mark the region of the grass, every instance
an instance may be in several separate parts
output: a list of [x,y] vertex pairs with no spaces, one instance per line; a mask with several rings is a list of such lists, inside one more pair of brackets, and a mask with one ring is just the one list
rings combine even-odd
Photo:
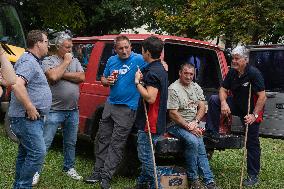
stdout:
[[[266,139],[262,138],[261,141],[262,154],[261,161],[261,165],[260,184],[256,187],[252,187],[259,189],[284,189],[284,140]],[[39,189],[60,189],[58,188],[69,189],[75,188],[82,189],[95,188],[99,189],[99,185],[90,185],[80,181],[74,181],[63,174],[61,170],[62,166],[63,158],[61,150],[62,146],[57,144],[56,146],[51,148],[46,158],[43,172],[41,176],[41,180],[39,184],[36,188]],[[215,151],[210,163],[216,179],[217,184],[224,189],[235,189],[239,188],[240,173],[242,157],[242,150],[226,150],[224,151]],[[5,135],[1,124],[0,126],[0,188],[6,189],[7,188],[11,188],[14,180],[15,161],[17,153],[17,144],[12,143]],[[93,168],[92,145],[81,141],[78,143],[76,159],[76,169],[84,177],[89,176]],[[135,177],[129,178],[115,176],[112,182],[112,189],[123,189],[127,187],[131,187],[135,185]]]

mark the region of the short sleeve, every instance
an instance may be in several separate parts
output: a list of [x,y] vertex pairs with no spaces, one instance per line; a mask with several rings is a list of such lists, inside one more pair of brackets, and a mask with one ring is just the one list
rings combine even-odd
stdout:
[[76,72],[84,72],[84,70],[81,65],[80,61],[76,58],[73,59],[73,60],[76,66]]
[[231,80],[233,72],[233,70],[231,69],[226,76],[223,82],[222,83],[222,87],[226,89],[231,89]]
[[195,86],[195,91],[197,98],[197,100],[201,101],[205,101],[205,96],[204,96],[202,88],[197,84]]
[[110,59],[112,58],[109,58],[106,64],[104,71],[103,76],[106,77],[110,76],[110,71],[109,66],[110,68],[109,63],[110,65]]
[[148,72],[145,77],[144,81],[146,85],[147,86],[151,86],[158,89],[160,88],[160,82],[156,74],[152,73],[153,72]]
[[264,79],[263,79],[262,75],[259,70],[255,69],[252,75],[251,81],[252,85],[253,91],[258,92],[264,91],[265,89]]
[[167,109],[171,109],[174,110],[172,109],[176,110],[179,109],[180,105],[179,104],[179,100],[178,96],[177,91],[173,90],[175,89],[170,89],[169,87],[168,92],[168,98],[167,105]]
[[27,84],[31,79],[31,77],[32,79],[35,73],[35,68],[34,64],[38,64],[40,63],[30,60],[25,60],[18,62],[15,66],[15,71],[17,75],[26,80]]
[[54,68],[55,66],[55,65],[53,61],[52,56],[48,56],[50,57],[45,57],[42,62],[42,66],[44,73],[50,69]]

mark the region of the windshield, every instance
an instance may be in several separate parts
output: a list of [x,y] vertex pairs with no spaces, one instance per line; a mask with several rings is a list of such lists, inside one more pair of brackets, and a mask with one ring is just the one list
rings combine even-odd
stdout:
[[1,4],[0,9],[0,41],[4,41],[11,45],[12,45],[25,48],[24,47],[26,46],[25,41],[24,33],[17,13],[15,8],[13,6],[4,4]]

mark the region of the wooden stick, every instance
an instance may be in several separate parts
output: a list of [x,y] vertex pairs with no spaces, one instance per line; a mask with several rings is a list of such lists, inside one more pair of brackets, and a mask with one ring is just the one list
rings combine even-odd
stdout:
[[149,138],[151,147],[152,157],[154,169],[155,181],[155,183],[156,189],[158,189],[158,181],[156,167],[155,158],[153,146],[151,134],[149,123],[147,112],[146,104],[144,99],[143,98],[144,112],[145,110],[146,123],[147,125]]
[[[242,163],[241,175],[240,184],[240,189],[244,188],[243,187],[243,181],[245,161],[247,154],[247,150],[246,148],[247,144],[246,146],[247,141],[248,129],[249,125],[247,123],[246,125],[245,134],[244,145],[244,149]],[[248,106],[248,110],[247,115],[249,115],[250,111],[250,107],[251,91],[251,84],[248,85],[250,85],[249,88]]]

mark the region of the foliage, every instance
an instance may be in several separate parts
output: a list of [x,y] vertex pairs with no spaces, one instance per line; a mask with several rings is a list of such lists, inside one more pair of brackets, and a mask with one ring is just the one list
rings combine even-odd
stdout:
[[[280,140],[266,139],[262,138],[261,141],[262,154],[261,159],[261,165],[260,184],[256,187],[252,188],[265,189],[278,189],[283,188],[284,182],[284,140]],[[65,188],[63,189],[76,188],[81,189],[95,188],[99,189],[99,184],[92,185],[79,181],[74,181],[61,172],[63,160],[61,138],[57,137],[55,142],[49,151],[45,161],[43,172],[41,176],[39,184],[36,188],[41,189],[54,189]],[[223,151],[215,151],[215,152],[210,163],[217,183],[220,188],[229,189],[239,188],[239,185],[242,156],[243,155],[242,150],[227,150]],[[5,137],[2,124],[0,126],[0,173],[0,188],[11,188],[14,180],[15,160],[17,152],[17,145]],[[77,145],[76,156],[76,168],[85,178],[91,174],[93,167],[93,158],[91,153],[92,145],[79,140]],[[131,178],[124,178],[116,176],[111,183],[113,189],[124,189],[128,187],[134,187],[135,183],[135,177]],[[175,163],[173,159],[172,163]]]
[[183,9],[176,9],[179,11],[174,13],[165,9],[160,10],[155,12],[156,19],[159,27],[171,34],[185,34],[190,37],[195,37],[201,39],[210,38],[214,38],[221,35],[228,44],[241,42],[247,44],[257,44],[261,42],[269,43],[268,42],[276,43],[283,40],[284,32],[284,1],[280,0],[273,1],[271,0],[256,0],[252,1],[244,0],[237,0],[233,1],[227,0],[188,0]]

